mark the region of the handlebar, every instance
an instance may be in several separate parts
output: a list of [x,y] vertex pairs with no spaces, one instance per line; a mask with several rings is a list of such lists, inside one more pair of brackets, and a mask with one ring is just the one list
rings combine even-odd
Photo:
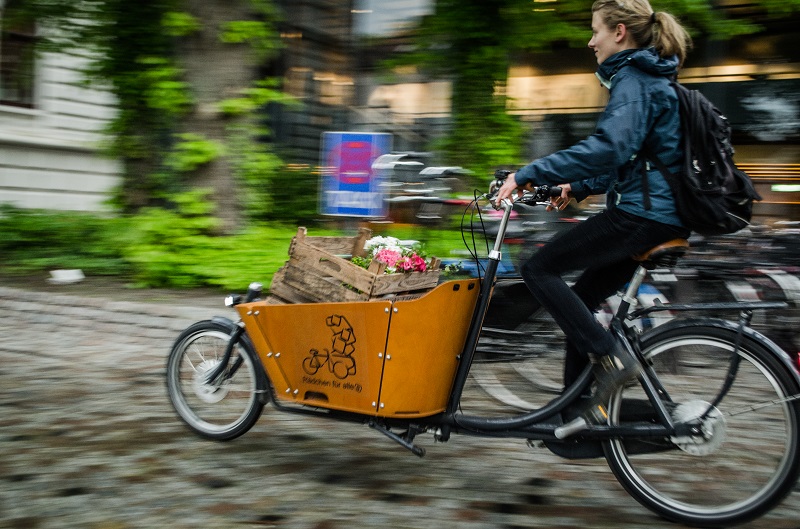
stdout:
[[[537,204],[549,204],[551,198],[555,198],[560,196],[562,192],[561,187],[555,186],[544,185],[540,186],[534,186],[531,191],[524,191],[521,197],[513,201],[514,204],[536,205]],[[494,199],[499,189],[508,177],[514,171],[506,170],[497,170],[494,175],[494,179],[490,185],[489,193],[486,196],[495,208],[501,207],[495,203]]]

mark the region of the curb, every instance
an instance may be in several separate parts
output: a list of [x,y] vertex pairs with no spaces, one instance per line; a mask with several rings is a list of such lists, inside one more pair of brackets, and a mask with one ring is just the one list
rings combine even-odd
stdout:
[[172,337],[194,322],[219,315],[235,319],[237,316],[234,310],[221,306],[217,308],[109,300],[101,297],[80,296],[34,291],[9,287],[0,287],[0,318],[21,323],[63,325],[73,327],[86,327],[111,332],[152,336],[154,334],[167,334]]

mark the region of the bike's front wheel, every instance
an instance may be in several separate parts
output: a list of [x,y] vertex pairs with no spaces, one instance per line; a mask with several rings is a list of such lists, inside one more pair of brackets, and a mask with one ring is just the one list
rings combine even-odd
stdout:
[[234,347],[226,370],[219,381],[208,381],[208,374],[221,363],[230,338],[231,328],[216,321],[201,321],[187,328],[174,343],[167,361],[167,389],[170,400],[179,417],[195,432],[207,438],[218,440],[229,440],[244,434],[256,423],[263,409],[264,402],[260,395],[267,391],[267,383],[259,360],[252,345],[246,335],[241,335]]
[[[623,440],[612,440],[605,444],[607,460],[617,479],[631,495],[648,508],[672,521],[703,527],[726,527],[756,518],[771,509],[789,493],[797,480],[800,463],[800,405],[793,398],[800,390],[790,368],[753,335],[742,336],[738,355],[740,362],[733,384],[725,397],[702,421],[697,421],[714,401],[727,376],[737,336],[734,329],[711,325],[697,325],[656,332],[642,342],[643,353],[672,401],[669,406],[674,422],[699,422],[703,435],[671,439],[674,449],[641,454],[627,451]],[[613,423],[619,422],[622,399],[646,399],[641,386],[628,386],[613,397],[610,404],[610,418]]]

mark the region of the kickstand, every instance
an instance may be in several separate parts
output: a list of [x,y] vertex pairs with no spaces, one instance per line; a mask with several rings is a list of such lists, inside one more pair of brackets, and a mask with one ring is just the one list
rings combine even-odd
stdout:
[[390,431],[389,429],[384,426],[373,421],[369,421],[368,426],[381,433],[390,439],[396,442],[405,448],[409,450],[415,455],[422,458],[425,454],[425,449],[414,444],[413,440],[417,434],[425,430],[410,425],[407,431],[400,435]]

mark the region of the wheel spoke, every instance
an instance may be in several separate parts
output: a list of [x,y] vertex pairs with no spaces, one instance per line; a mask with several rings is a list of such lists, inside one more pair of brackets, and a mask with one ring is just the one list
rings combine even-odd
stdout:
[[754,412],[771,406],[780,405],[786,403],[795,401],[800,400],[800,394],[796,394],[782,399],[775,399],[765,402],[752,405],[746,408],[739,411],[730,413],[729,416],[731,417]]
[[[788,493],[797,477],[798,465],[798,410],[795,383],[781,364],[765,349],[752,342],[746,342],[739,352],[741,362],[734,382],[725,398],[708,413],[700,425],[703,434],[672,439],[677,447],[656,453],[638,454],[616,439],[606,445],[609,463],[623,486],[642,503],[670,519],[684,523],[702,524],[739,523],[759,515]],[[724,329],[702,328],[702,332],[679,328],[663,334],[656,342],[644,342],[643,351],[675,405],[671,412],[674,420],[695,423],[704,414],[722,386],[728,371],[735,332]],[[611,400],[612,421],[619,421],[622,398],[647,399],[640,386],[626,388]]]
[[257,395],[266,389],[259,387],[259,376],[256,369],[262,369],[254,352],[240,340],[234,347],[230,361],[231,365],[239,365],[234,373],[229,373],[215,384],[209,384],[206,379],[208,374],[218,366],[229,341],[229,333],[224,326],[211,322],[201,322],[183,332],[171,351],[167,366],[167,380],[170,400],[181,419],[196,432],[207,437],[222,440],[231,439],[245,432],[254,424],[261,412],[263,404]]

